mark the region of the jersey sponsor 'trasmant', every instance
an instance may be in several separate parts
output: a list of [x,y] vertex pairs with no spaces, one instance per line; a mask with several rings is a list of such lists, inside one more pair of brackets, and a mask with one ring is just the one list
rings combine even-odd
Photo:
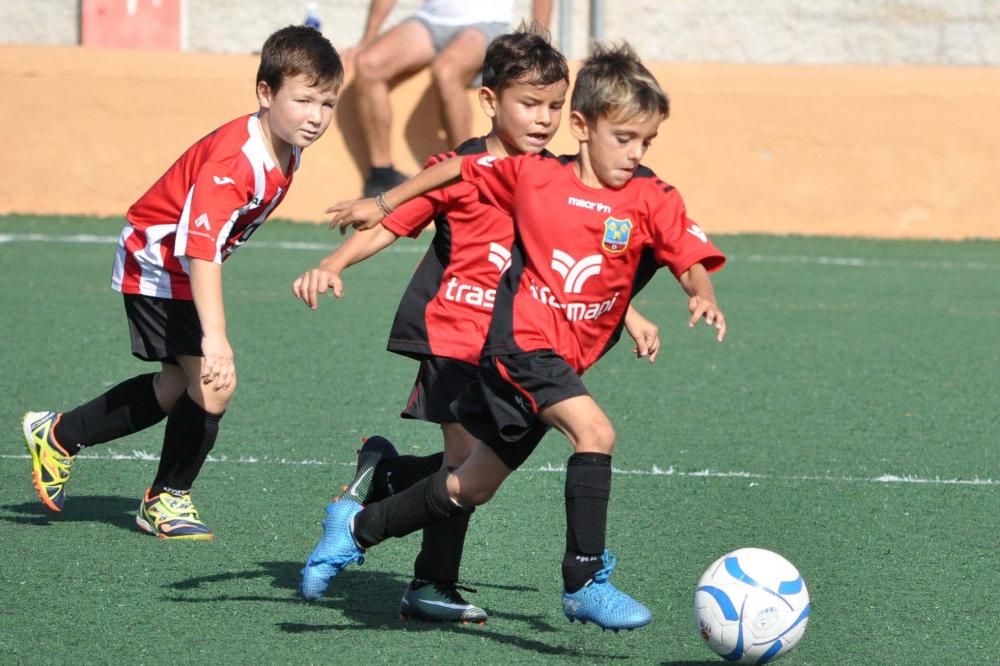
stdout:
[[283,199],[290,185],[301,156],[300,148],[294,148],[287,177],[271,157],[256,113],[228,122],[194,144],[130,207],[126,215],[127,222],[119,238],[112,276],[112,288],[123,293],[192,301],[188,260],[193,258],[220,263],[246,242]]
[[640,166],[631,180],[620,189],[586,187],[576,175],[574,158],[524,155],[500,159],[487,156],[463,157],[462,178],[475,185],[484,198],[513,216],[516,233],[510,267],[498,286],[493,318],[483,352],[487,354],[505,354],[549,349],[561,355],[579,374],[591,366],[616,341],[631,297],[647,282],[656,268],[667,267],[677,278],[699,261],[711,272],[721,267],[726,258],[690,218],[678,190],[658,179],[650,169]]
[[[510,265],[510,249],[514,236],[513,224],[510,215],[482,199],[477,188],[471,182],[459,181],[405,203],[382,221],[385,228],[400,236],[416,237],[431,221],[435,222],[434,238],[403,295],[393,323],[388,344],[389,351],[419,358],[433,356],[452,358],[473,364],[477,363],[485,340],[493,310],[498,280]],[[485,136],[465,141],[455,151],[430,158],[426,167],[457,155],[488,156]]]

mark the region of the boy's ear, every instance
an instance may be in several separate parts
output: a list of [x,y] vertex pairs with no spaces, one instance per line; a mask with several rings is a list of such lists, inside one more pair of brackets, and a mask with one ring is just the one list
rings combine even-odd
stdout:
[[273,96],[273,92],[269,85],[266,81],[261,80],[257,82],[256,92],[260,108],[269,109]]
[[588,141],[591,128],[589,124],[582,114],[578,111],[571,111],[570,116],[570,130],[574,137],[580,142],[584,142]]
[[496,92],[489,88],[484,86],[479,88],[479,101],[482,109],[488,118],[492,119],[496,116],[496,112],[499,100]]

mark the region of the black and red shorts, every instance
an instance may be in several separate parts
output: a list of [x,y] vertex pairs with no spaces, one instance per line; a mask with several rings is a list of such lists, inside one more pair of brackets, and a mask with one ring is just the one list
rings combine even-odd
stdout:
[[124,304],[130,332],[133,356],[146,361],[176,363],[176,355],[201,356],[202,330],[199,317],[193,301],[159,298],[141,295],[124,294]]
[[528,458],[549,428],[537,417],[540,410],[570,398],[589,394],[579,375],[560,355],[548,350],[504,355],[486,356],[480,361],[478,382],[470,386],[459,398],[454,408],[461,424],[476,437],[492,448],[510,469],[516,469]]
[[421,360],[417,377],[405,409],[400,414],[401,418],[416,419],[441,424],[458,422],[458,418],[453,409],[453,404],[466,387],[478,381],[478,365],[450,358],[431,356]]

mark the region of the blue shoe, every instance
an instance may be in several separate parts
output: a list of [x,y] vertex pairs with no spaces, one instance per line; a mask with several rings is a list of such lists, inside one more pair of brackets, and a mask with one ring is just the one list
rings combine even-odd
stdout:
[[647,607],[621,591],[607,580],[618,561],[608,549],[603,554],[604,567],[595,574],[591,581],[575,593],[563,593],[562,600],[564,613],[571,622],[578,620],[582,623],[593,622],[605,630],[609,629],[616,632],[622,629],[632,630],[650,623],[652,615]]
[[355,562],[362,565],[364,551],[357,545],[351,532],[351,523],[354,516],[362,510],[362,506],[354,501],[346,498],[339,501],[331,502],[326,508],[327,515],[323,523],[323,536],[309,557],[302,573],[301,593],[306,600],[315,600],[322,596],[329,585],[329,581],[348,565]]

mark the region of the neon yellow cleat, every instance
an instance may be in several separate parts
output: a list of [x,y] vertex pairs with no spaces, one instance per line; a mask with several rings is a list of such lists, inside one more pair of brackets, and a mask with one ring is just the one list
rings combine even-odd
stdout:
[[22,427],[27,448],[31,456],[33,472],[33,483],[43,504],[52,511],[60,512],[65,502],[64,485],[68,481],[74,457],[70,455],[60,446],[53,433],[54,426],[58,423],[60,415],[53,412],[27,412],[22,419]]
[[189,493],[184,493],[178,496],[164,491],[151,498],[149,494],[151,489],[147,489],[136,518],[136,524],[140,530],[162,539],[211,540],[215,537],[208,527],[200,520]]

